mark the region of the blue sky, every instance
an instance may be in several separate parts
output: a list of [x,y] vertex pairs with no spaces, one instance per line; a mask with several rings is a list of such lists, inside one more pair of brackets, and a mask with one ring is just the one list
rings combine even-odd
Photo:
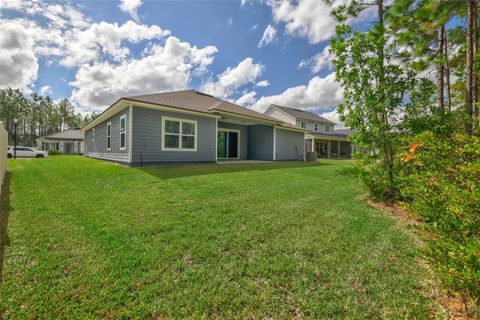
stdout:
[[[69,98],[77,105],[80,112],[100,111],[121,96],[190,88],[201,90],[261,111],[271,103],[314,110],[337,121],[336,114],[332,111],[341,100],[341,91],[329,65],[328,40],[333,34],[335,23],[329,14],[330,8],[322,1],[307,0],[293,1],[161,1],[130,0],[112,1],[81,1],[61,2],[6,0],[0,3],[0,42],[2,46],[0,87],[12,86],[31,92],[47,93],[55,99]],[[372,15],[368,12],[350,23],[360,28],[370,21]]]

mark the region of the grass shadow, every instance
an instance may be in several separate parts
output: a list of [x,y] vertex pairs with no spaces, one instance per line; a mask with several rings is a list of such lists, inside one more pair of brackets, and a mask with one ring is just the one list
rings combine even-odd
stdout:
[[5,253],[5,247],[9,245],[10,241],[7,230],[10,212],[11,211],[10,200],[10,187],[11,173],[7,171],[4,179],[0,197],[0,284],[2,283],[3,277],[2,278]]
[[259,163],[255,162],[249,163],[228,163],[228,162],[220,164],[213,163],[207,164],[175,164],[146,167],[137,168],[142,171],[163,180],[196,176],[215,174],[233,173],[251,171],[262,171],[283,169],[313,167],[331,165],[326,163],[313,163],[286,161],[280,162],[269,162]]

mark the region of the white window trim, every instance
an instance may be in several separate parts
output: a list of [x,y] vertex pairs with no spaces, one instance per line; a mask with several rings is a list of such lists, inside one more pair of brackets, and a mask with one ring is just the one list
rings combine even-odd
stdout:
[[317,123],[315,123],[314,126],[314,131],[317,132],[319,131],[319,126],[321,126]]
[[[241,131],[236,129],[223,128],[219,127],[217,130],[217,139],[218,137],[218,132],[236,132],[238,137],[237,153],[237,157],[232,157],[221,158],[217,158],[222,160],[235,159],[240,159],[241,145]],[[227,156],[228,154],[228,141],[226,141],[227,145]],[[217,142],[217,148],[218,146],[218,140]],[[217,156],[218,157],[218,153]]]
[[[300,126],[302,129],[306,129],[307,127],[307,122],[305,121],[300,121]],[[302,125],[305,124],[305,126]]]
[[[107,125],[107,139],[106,150],[111,150],[111,132],[112,134],[111,127],[111,122],[108,122]],[[110,132],[109,134],[109,130],[110,128]],[[109,145],[110,143],[110,147],[108,147]]]
[[325,132],[331,132],[329,131],[330,127],[331,126],[327,125],[325,127]]
[[[127,129],[126,114],[125,114],[120,117],[119,128],[119,139],[120,150],[126,150],[127,140]],[[125,119],[125,130],[122,134],[121,128],[121,125],[122,119]],[[125,136],[125,140],[124,138],[125,144],[125,145],[123,148],[121,145],[121,141],[122,141],[121,137],[123,133]]]
[[[172,117],[162,116],[161,145],[161,151],[175,151],[192,152],[196,152],[197,148],[198,134],[197,135],[198,128],[198,124],[196,120],[185,119]],[[165,135],[167,134],[165,131],[165,121],[167,120],[176,121],[180,122],[179,129],[179,148],[169,148],[165,147]],[[194,136],[194,149],[188,148],[182,148],[182,135],[183,137],[182,128],[182,122],[194,124],[195,129]],[[186,136],[191,136],[190,134]]]

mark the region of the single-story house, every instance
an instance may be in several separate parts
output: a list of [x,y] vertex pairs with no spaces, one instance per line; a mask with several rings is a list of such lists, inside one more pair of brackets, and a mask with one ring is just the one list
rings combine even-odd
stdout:
[[79,129],[73,129],[71,130],[67,130],[41,137],[36,140],[38,149],[46,151],[51,150],[57,150],[62,153],[67,154],[84,154],[84,133]]
[[305,110],[272,104],[268,108],[264,113],[270,116],[281,120],[291,125],[308,130],[307,134],[305,134],[305,150],[317,153],[318,157],[325,158],[351,158],[354,148],[348,138],[352,133],[350,129],[335,129],[335,123],[313,112]]
[[304,160],[305,154],[304,136],[307,130],[293,126],[283,121],[255,111],[195,90],[185,90],[181,91],[168,92],[120,98],[81,130],[85,133],[85,156],[118,162],[129,165],[135,165],[153,163],[205,162],[236,160]]

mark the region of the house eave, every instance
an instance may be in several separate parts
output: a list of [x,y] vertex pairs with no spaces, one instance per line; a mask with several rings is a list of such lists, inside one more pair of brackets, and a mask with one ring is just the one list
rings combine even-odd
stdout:
[[125,109],[129,107],[130,105],[135,106],[152,109],[158,110],[171,111],[186,114],[190,114],[197,115],[205,117],[214,118],[221,118],[221,116],[211,113],[189,110],[183,108],[165,105],[152,103],[148,103],[129,98],[122,98],[118,100],[104,111],[94,120],[81,129],[81,132],[85,132],[96,126],[111,117]]
[[281,124],[284,122],[282,121],[270,120],[262,118],[251,116],[244,115],[237,113],[216,109],[211,110],[220,115],[225,116],[233,116],[250,120],[254,120],[254,121],[259,123],[274,124]]

